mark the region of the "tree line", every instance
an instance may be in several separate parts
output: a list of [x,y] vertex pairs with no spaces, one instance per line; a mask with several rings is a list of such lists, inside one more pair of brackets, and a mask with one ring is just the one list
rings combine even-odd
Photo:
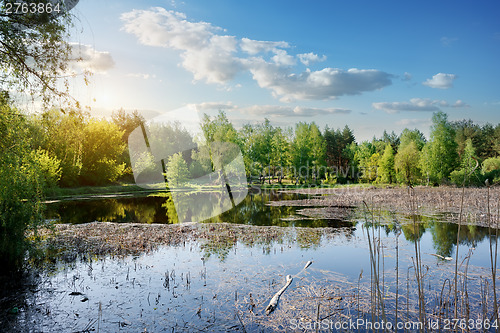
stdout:
[[[488,178],[491,183],[500,181],[500,125],[487,124],[480,126],[470,120],[450,121],[445,113],[439,112],[433,114],[429,139],[419,129],[404,129],[400,135],[384,132],[381,137],[358,143],[351,129],[347,126],[336,129],[327,126],[322,130],[315,123],[299,122],[293,127],[284,128],[272,126],[268,118],[257,124],[247,124],[237,130],[222,110],[215,117],[203,116],[201,123],[201,137],[194,137],[178,123],[166,124],[153,124],[157,134],[149,140],[160,140],[155,144],[164,147],[165,155],[166,176],[169,183],[176,184],[208,174],[216,169],[217,163],[209,148],[211,142],[230,142],[241,148],[247,179],[256,182],[306,184],[367,183],[440,185],[438,184],[480,185]],[[25,117],[3,101],[3,108],[23,119],[25,136],[29,142],[31,159],[37,164],[41,188],[106,185],[119,181],[132,182],[134,177],[128,148],[128,135],[146,121],[136,112],[130,113],[120,110],[113,113],[111,119],[98,119],[83,111],[71,110],[64,113],[56,109]],[[145,155],[138,160],[135,166],[145,170],[154,169],[154,156]],[[179,145],[186,148],[186,144],[197,148],[177,152]]]
[[[439,185],[443,184],[470,185],[482,185],[487,178],[491,183],[500,182],[500,125],[486,124],[482,126],[475,124],[472,120],[449,121],[447,114],[440,112],[433,113],[430,135],[427,139],[419,129],[404,129],[400,135],[384,132],[382,137],[358,143],[351,129],[347,125],[342,129],[334,129],[327,126],[323,131],[314,123],[299,122],[292,128],[273,127],[267,119],[258,124],[247,124],[237,131],[222,110],[213,119],[205,115],[202,121],[203,139],[191,138],[194,142],[205,142],[221,141],[234,143],[241,149],[248,179],[281,183],[285,180],[297,184],[327,184],[363,182],[367,183]],[[202,153],[198,150],[190,155],[185,152],[168,160],[167,168],[176,181],[180,181],[178,170],[182,169],[183,179],[195,178],[197,174],[207,173],[213,169],[209,152]]]

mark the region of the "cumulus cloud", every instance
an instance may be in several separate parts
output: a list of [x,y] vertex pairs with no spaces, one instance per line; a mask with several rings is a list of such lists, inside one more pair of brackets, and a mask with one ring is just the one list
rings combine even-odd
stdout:
[[288,69],[268,62],[262,59],[252,59],[247,66],[260,87],[270,89],[275,97],[280,97],[281,101],[288,102],[296,100],[324,100],[333,99],[343,95],[356,95],[366,91],[371,91],[382,88],[391,84],[392,75],[376,70],[365,70],[353,69],[345,70],[334,68],[326,68],[316,71],[312,71],[308,70],[298,74],[293,73]]
[[246,114],[249,114],[259,116],[268,116],[279,117],[286,116],[305,117],[309,117],[322,115],[343,114],[347,114],[352,112],[348,109],[338,108],[322,108],[304,107],[298,106],[292,107],[288,106],[266,105],[252,105],[254,106],[246,107],[239,110]]
[[181,51],[183,60],[182,65],[185,69],[193,73],[195,80],[204,80],[209,83],[223,83],[233,78],[241,69],[239,60],[232,55],[236,52],[237,43],[235,37],[215,34],[222,29],[205,22],[189,22],[184,14],[159,8],[154,8],[150,10],[135,10],[121,15],[121,19],[125,22],[123,30],[136,36],[141,44],[152,46],[170,48]]
[[95,73],[104,73],[108,70],[114,67],[115,63],[110,53],[96,50],[92,47],[88,45],[76,44],[71,44],[71,50],[72,68],[75,72],[82,70],[89,71]]
[[275,42],[271,41],[265,41],[253,40],[246,38],[242,38],[240,44],[240,48],[245,52],[251,55],[255,55],[259,53],[274,52],[278,49],[289,48],[289,43],[282,41]]
[[298,57],[301,62],[305,65],[308,66],[312,63],[321,62],[326,60],[326,56],[324,55],[320,57],[318,55],[311,52],[309,53],[298,54]]
[[432,88],[444,89],[448,89],[452,87],[454,81],[457,77],[456,75],[452,74],[439,73],[435,75],[430,79],[428,79],[424,82],[421,84],[428,86]]
[[189,22],[184,14],[159,8],[153,8],[149,10],[134,10],[120,16],[124,24],[123,29],[127,32],[135,35],[141,44],[178,50],[181,52],[182,66],[193,74],[195,80],[203,80],[208,83],[226,84],[242,71],[249,71],[260,87],[270,90],[276,98],[286,101],[309,99],[333,99],[343,95],[353,95],[382,88],[391,84],[392,75],[373,69],[362,70],[356,69],[345,70],[333,68],[326,68],[312,72],[308,70],[301,73],[294,73],[292,68],[296,63],[297,57],[301,62],[309,64],[315,61],[322,61],[327,58],[313,53],[305,53],[295,56],[289,54],[286,49],[290,47],[286,41],[261,41],[220,34],[222,29],[206,22]]
[[404,111],[412,111],[417,112],[426,111],[428,112],[439,111],[441,107],[468,107],[468,105],[461,100],[457,100],[454,104],[450,104],[443,100],[434,100],[428,99],[414,98],[407,102],[380,102],[372,103],[372,106],[376,109],[385,111],[387,113],[398,113]]

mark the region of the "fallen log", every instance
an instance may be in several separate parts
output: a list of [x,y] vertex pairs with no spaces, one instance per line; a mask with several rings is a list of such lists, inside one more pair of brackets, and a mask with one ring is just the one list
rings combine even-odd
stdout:
[[286,284],[274,295],[266,308],[266,315],[268,315],[274,311],[278,304],[279,298],[292,282],[294,280],[293,279],[291,275],[287,275],[286,278]]

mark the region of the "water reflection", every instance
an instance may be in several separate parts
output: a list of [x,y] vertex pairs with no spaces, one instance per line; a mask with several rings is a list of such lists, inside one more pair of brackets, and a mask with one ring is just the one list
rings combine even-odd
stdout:
[[[195,192],[184,192],[176,195],[186,203],[177,211],[170,193],[159,193],[145,197],[112,198],[78,201],[61,201],[47,204],[46,219],[55,220],[61,223],[79,224],[97,221],[147,223],[176,223],[180,221],[198,220],[203,216],[211,216],[214,210],[221,210],[213,201],[203,201],[198,198],[204,194]],[[233,209],[205,221],[208,222],[222,222],[266,226],[337,227],[352,226],[352,223],[333,219],[311,218],[296,218],[297,207],[291,206],[269,206],[265,204],[270,201],[304,199],[306,195],[280,193],[276,191],[265,191],[267,192],[249,194],[244,200]],[[196,210],[192,209],[196,204]]]
[[[372,214],[361,208],[344,208],[340,216],[332,215],[332,207],[309,208],[305,206],[279,205],[267,205],[272,201],[306,200],[309,196],[298,194],[288,194],[275,191],[261,191],[250,194],[233,209],[205,221],[263,226],[298,227],[317,227],[354,228],[360,223],[382,222],[381,227],[387,236],[394,235],[399,228],[407,241],[414,242],[421,239],[425,234],[431,234],[432,246],[436,253],[444,257],[452,256],[456,245],[458,229],[457,224],[447,222],[451,214],[418,215],[414,224],[411,216],[380,210]],[[179,220],[196,220],[203,216],[211,216],[214,209],[220,209],[212,202],[199,200],[200,193],[187,192],[177,194],[186,203],[180,211],[176,211],[171,195],[167,193],[154,194],[147,197],[126,197],[76,201],[63,201],[47,204],[46,218],[64,223],[76,224],[97,221],[148,223],[175,223]],[[473,247],[488,239],[488,228],[470,225],[466,225],[461,228],[459,244]],[[314,245],[314,239],[309,238],[300,243],[304,246]],[[197,204],[197,210],[190,209]]]

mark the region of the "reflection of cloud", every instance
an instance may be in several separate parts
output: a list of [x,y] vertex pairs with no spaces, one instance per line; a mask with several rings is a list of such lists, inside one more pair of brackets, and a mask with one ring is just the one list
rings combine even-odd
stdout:
[[280,117],[284,116],[295,117],[309,117],[323,115],[342,114],[346,114],[351,113],[351,110],[339,108],[322,108],[302,107],[298,106],[294,107],[285,106],[267,105],[256,105],[247,107],[240,109],[241,112],[260,116],[269,116]]
[[469,107],[466,103],[461,100],[457,100],[455,103],[450,105],[449,103],[443,100],[434,100],[417,98],[413,98],[408,102],[380,102],[372,103],[372,105],[375,109],[382,110],[388,113],[398,113],[404,111],[413,111],[417,112],[422,111],[439,111],[441,107]]
[[115,63],[112,57],[109,52],[96,51],[95,49],[88,45],[76,44],[71,44],[71,54],[70,58],[73,59],[72,66],[76,71],[78,69],[83,70],[87,70],[91,72],[98,73],[105,73],[115,65]]
[[333,99],[343,95],[354,95],[382,88],[392,83],[390,74],[374,69],[353,69],[345,70],[333,68],[326,68],[317,71],[293,72],[292,67],[296,65],[298,59],[305,64],[327,59],[310,52],[295,56],[288,53],[289,44],[284,41],[263,41],[218,34],[223,30],[206,22],[189,22],[184,14],[159,8],[153,8],[149,10],[134,10],[121,16],[125,31],[136,36],[141,44],[152,46],[169,48],[181,51],[182,66],[193,74],[195,80],[203,80],[208,83],[226,84],[242,71],[249,71],[261,88],[269,89],[274,96],[286,101],[310,99],[315,100]]
[[439,73],[435,75],[430,79],[428,79],[424,82],[421,84],[428,86],[432,88],[444,89],[448,89],[452,87],[454,81],[457,77],[456,75],[452,74]]

